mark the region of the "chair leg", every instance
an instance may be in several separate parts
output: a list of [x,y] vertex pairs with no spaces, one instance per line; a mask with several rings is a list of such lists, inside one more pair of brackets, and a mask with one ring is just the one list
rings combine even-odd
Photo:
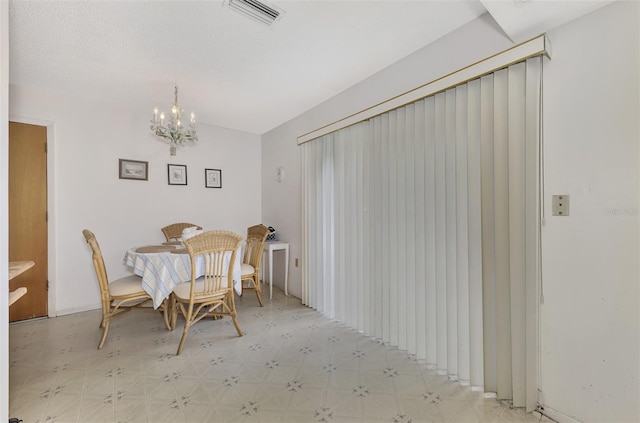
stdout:
[[[184,346],[188,332],[190,328],[193,323],[193,321],[196,316],[193,310],[193,305],[191,302],[186,309],[182,308],[182,313],[185,320],[185,323],[183,331],[176,355],[180,355]],[[173,316],[177,316],[177,310],[178,306],[174,306],[173,309],[176,311],[172,312]],[[177,305],[177,301],[174,295],[173,303]],[[175,317],[174,318],[174,323],[171,327],[175,328]],[[183,304],[181,302],[180,306]]]
[[185,320],[185,324],[183,332],[178,348],[176,355],[180,355],[184,346],[189,329],[191,325],[191,322]]
[[98,346],[99,351],[103,346],[106,340],[109,329],[109,326],[110,322],[108,319],[104,319],[102,324],[103,328],[103,332]]
[[171,315],[171,299],[169,298],[164,300],[161,306],[163,315],[164,322],[167,329],[168,330],[172,330],[171,321],[170,323]]
[[261,289],[260,285],[259,276],[258,274],[254,274],[252,282],[254,286],[259,303],[261,307],[263,307],[263,303],[261,297]]
[[109,319],[109,313],[110,311],[103,308],[102,317],[99,327],[100,329],[104,328]]
[[231,314],[232,320],[239,336],[243,336],[243,333],[238,323],[237,319],[237,315],[235,311]]
[[174,294],[172,293],[170,297],[170,304],[169,308],[170,320],[170,329],[171,331],[175,329],[176,328],[177,318],[177,301]]
[[241,329],[237,320],[237,312],[236,312],[234,299],[232,294],[227,296],[227,305],[229,309],[229,313],[232,319],[234,325],[236,329],[239,336],[243,336],[243,333]]

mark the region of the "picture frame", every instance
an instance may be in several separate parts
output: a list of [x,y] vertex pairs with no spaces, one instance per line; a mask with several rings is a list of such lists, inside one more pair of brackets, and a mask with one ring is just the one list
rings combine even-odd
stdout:
[[148,181],[148,161],[143,161],[124,159],[119,159],[119,179],[139,180]]
[[187,165],[168,164],[168,185],[187,185]]
[[205,169],[205,188],[222,188],[221,169]]

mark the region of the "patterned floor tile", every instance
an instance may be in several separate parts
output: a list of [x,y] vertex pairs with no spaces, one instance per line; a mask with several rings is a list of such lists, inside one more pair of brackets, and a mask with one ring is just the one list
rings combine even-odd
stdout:
[[[103,395],[94,395],[84,394],[81,400],[78,418],[78,422],[108,422],[115,421],[115,405],[116,399],[113,393]],[[50,416],[50,410],[47,409],[46,415]]]
[[102,350],[96,350],[101,333],[99,310],[10,325],[9,390],[9,415],[34,423],[61,421],[66,423],[129,422],[225,422],[365,423],[476,422],[507,423],[541,421],[541,416],[528,415],[501,402],[484,399],[483,394],[449,380],[402,351],[367,337],[302,305],[299,300],[275,290],[273,299],[260,308],[254,296],[244,296],[237,301],[239,320],[244,336],[239,337],[230,319],[200,321],[191,328],[181,356],[175,356],[184,323],[180,317],[176,330],[167,332],[160,313],[150,310],[133,313],[112,323],[107,340]]
[[122,423],[136,423],[151,422],[146,401],[143,399],[131,397],[128,396],[116,401],[115,408],[115,417],[117,422]]

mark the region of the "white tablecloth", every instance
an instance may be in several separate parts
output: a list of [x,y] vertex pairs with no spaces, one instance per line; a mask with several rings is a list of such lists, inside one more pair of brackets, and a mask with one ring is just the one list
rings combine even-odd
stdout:
[[[171,293],[177,284],[191,281],[191,263],[189,254],[175,254],[170,252],[150,253],[137,253],[135,247],[127,251],[123,260],[125,264],[133,268],[135,274],[141,276],[143,289],[152,297],[154,306],[156,310]],[[240,296],[242,292],[241,275],[241,253],[240,248],[236,254],[233,275],[234,289]],[[200,255],[196,261],[196,278],[204,275],[204,258]],[[229,254],[224,267],[228,267],[230,256]]]

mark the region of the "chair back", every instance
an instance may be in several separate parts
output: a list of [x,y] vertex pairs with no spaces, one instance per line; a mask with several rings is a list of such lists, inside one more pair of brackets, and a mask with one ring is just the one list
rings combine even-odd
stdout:
[[108,277],[100,247],[94,234],[89,229],[85,229],[82,231],[86,241],[90,246],[93,252],[92,256],[94,268],[98,279],[103,308],[109,308],[110,298]]
[[182,233],[185,228],[192,227],[197,227],[198,230],[202,230],[202,227],[198,225],[189,223],[175,223],[164,227],[161,229],[167,241],[175,240],[181,237]]
[[[209,231],[183,241],[190,256],[191,262],[191,299],[201,296],[208,296],[233,290],[233,275],[236,253],[243,239],[241,235],[228,231]],[[202,279],[198,278],[198,283],[196,288],[196,259],[199,255],[204,257],[204,275]]]
[[243,262],[252,265],[256,271],[260,268],[264,247],[269,230],[266,226],[259,224],[248,228],[246,244],[244,254]]

